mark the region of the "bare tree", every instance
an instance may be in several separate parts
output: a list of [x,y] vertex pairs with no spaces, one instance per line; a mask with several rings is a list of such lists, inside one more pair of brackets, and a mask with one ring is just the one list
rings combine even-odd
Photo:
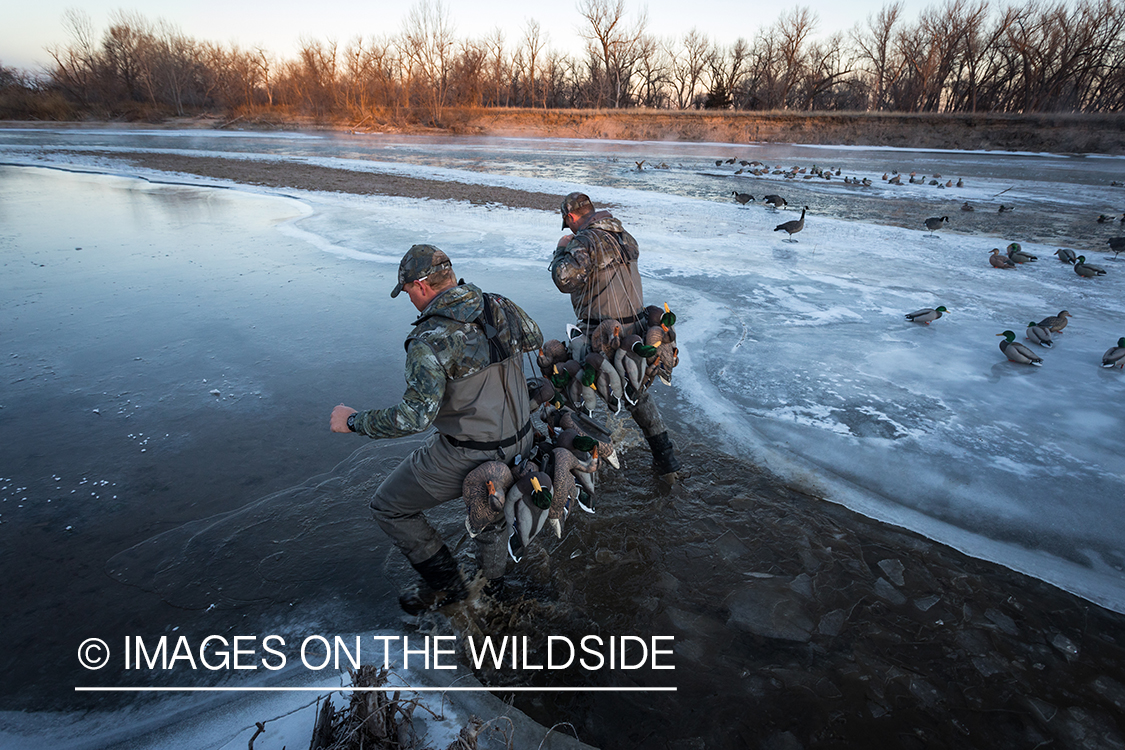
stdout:
[[638,45],[647,25],[647,16],[643,12],[632,28],[627,28],[624,20],[625,12],[624,0],[579,0],[578,10],[590,26],[580,33],[587,40],[591,57],[596,57],[597,65],[590,64],[591,81],[597,85],[599,72],[601,85],[597,87],[596,106],[600,108],[611,102],[614,108],[619,108],[625,103],[631,84],[633,69],[638,57]]
[[534,19],[528,19],[524,28],[524,47],[526,51],[528,91],[530,106],[535,107],[537,98],[536,71],[537,62],[543,49],[547,42],[547,37],[543,34],[539,22]]
[[674,50],[674,42],[666,43],[665,48],[669,57],[669,80],[675,99],[675,105],[680,109],[685,109],[692,104],[704,77],[704,73],[710,53],[711,43],[706,36],[693,27],[682,39],[682,49]]
[[420,87],[433,125],[441,125],[453,59],[454,29],[446,6],[439,0],[419,0],[411,8],[404,22],[401,49],[409,67],[411,77]]
[[903,13],[904,6],[902,0],[896,1],[883,6],[879,12],[873,16],[868,16],[865,28],[856,27],[851,34],[852,41],[857,46],[860,59],[867,61],[869,74],[871,78],[871,96],[869,102],[870,109],[880,110],[887,106],[886,89],[895,83],[902,71],[903,65],[901,58],[894,54],[893,41]]

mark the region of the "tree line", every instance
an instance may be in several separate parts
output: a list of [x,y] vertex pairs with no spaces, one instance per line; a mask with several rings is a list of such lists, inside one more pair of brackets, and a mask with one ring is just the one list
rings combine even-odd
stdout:
[[182,115],[209,111],[231,116],[273,113],[353,122],[396,120],[442,125],[450,108],[504,107],[557,109],[620,108],[967,113],[1121,112],[1125,98],[1125,4],[1114,0],[1031,0],[1021,5],[1001,5],[991,0],[944,0],[907,19],[902,1],[890,2],[852,29],[818,37],[816,16],[806,7],[791,7],[753,37],[724,46],[695,28],[674,39],[651,35],[645,14],[630,17],[623,0],[577,0],[584,51],[570,56],[550,48],[549,36],[536,20],[527,20],[515,39],[498,29],[480,39],[459,38],[441,0],[417,0],[397,33],[355,38],[344,45],[332,40],[303,40],[294,58],[282,59],[265,49],[195,40],[164,21],[152,21],[136,13],[116,12],[100,35],[87,15],[70,10],[63,21],[69,41],[48,48],[52,63],[40,77],[0,67],[0,116],[13,116],[12,109],[38,101],[44,117]]

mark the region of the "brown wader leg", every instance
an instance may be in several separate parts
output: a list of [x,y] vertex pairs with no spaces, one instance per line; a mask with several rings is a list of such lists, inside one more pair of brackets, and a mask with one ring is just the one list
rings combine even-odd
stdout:
[[[416,598],[402,597],[399,602],[405,607],[425,609],[441,602],[450,603],[467,595],[464,578],[440,535],[425,518],[423,511],[461,497],[464,477],[481,463],[498,457],[498,451],[486,452],[455,447],[435,432],[425,444],[410,455],[387,477],[376,491],[370,505],[377,523],[406,556],[411,565],[419,572],[434,596],[421,592],[421,604]],[[530,448],[532,438],[530,434],[514,446],[503,449],[503,460],[509,460],[519,452]],[[507,543],[501,532],[499,544]]]
[[648,441],[658,472],[663,476],[673,480],[681,465],[674,452],[674,447],[656,404],[649,391],[645,390],[634,405],[628,409]]

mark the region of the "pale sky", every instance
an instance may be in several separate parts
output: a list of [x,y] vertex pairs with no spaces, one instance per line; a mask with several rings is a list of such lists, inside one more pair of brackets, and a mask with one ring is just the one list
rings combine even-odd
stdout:
[[[152,21],[166,20],[197,40],[239,44],[244,47],[260,45],[282,58],[293,57],[301,36],[319,40],[334,39],[344,45],[358,35],[367,37],[398,33],[413,0],[327,0],[313,10],[308,0],[244,0],[235,3],[228,0],[97,0],[12,0],[0,14],[0,65],[35,71],[51,62],[45,47],[70,41],[63,27],[63,14],[72,7],[88,14],[100,38],[114,10],[136,11]],[[458,39],[481,38],[500,26],[510,47],[521,41],[527,21],[534,18],[549,35],[547,46],[567,54],[577,54],[583,48],[578,29],[585,21],[578,13],[576,0],[522,2],[515,0],[443,0]],[[677,0],[626,0],[627,17],[630,22],[647,6],[649,31],[659,37],[680,36],[694,27],[715,40],[727,45],[741,36],[750,41],[760,26],[767,26],[797,4],[770,5],[739,0],[704,0],[698,4]],[[848,29],[882,7],[885,0],[808,0],[802,3],[819,16],[818,34]],[[938,0],[907,0],[905,18],[912,21],[922,9]]]

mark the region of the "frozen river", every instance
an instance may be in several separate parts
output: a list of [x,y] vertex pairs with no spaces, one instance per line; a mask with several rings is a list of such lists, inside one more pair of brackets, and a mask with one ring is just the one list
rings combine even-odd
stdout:
[[[0,130],[0,356],[0,556],[31,571],[7,591],[27,604],[6,625],[18,647],[70,654],[76,631],[120,632],[122,612],[147,633],[172,632],[182,611],[215,611],[215,628],[236,628],[238,608],[254,604],[256,623],[332,622],[336,628],[394,627],[393,586],[382,573],[398,564],[354,497],[333,497],[343,478],[385,469],[414,444],[407,439],[349,458],[358,444],[326,433],[331,405],[386,406],[401,394],[401,340],[414,310],[387,297],[401,253],[416,241],[437,244],[453,258],[460,276],[519,301],[556,338],[569,318],[569,301],[552,288],[545,266],[560,230],[555,212],[396,198],[213,187],[216,181],[186,175],[160,184],[134,179],[156,173],[100,166],[96,155],[139,150],[304,163],[558,194],[580,188],[613,210],[639,241],[647,302],[668,302],[677,313],[681,360],[671,388],[655,386],[674,432],[685,442],[763,465],[807,492],[1056,585],[1115,611],[1125,611],[1125,372],[1099,368],[1101,353],[1125,334],[1125,264],[1106,252],[1105,240],[1125,230],[1095,218],[1125,211],[1125,160],[1117,158],[786,146],[279,134]],[[1038,369],[1009,363],[999,351],[997,334],[1066,309],[1073,317]],[[790,243],[773,227],[798,213],[734,203],[731,191],[782,194],[792,207],[809,206],[806,228]],[[739,175],[731,158],[778,166],[840,170],[832,180]],[[987,251],[1016,241],[1040,259],[1009,272],[990,268]],[[1067,246],[1109,271],[1102,279],[1082,279],[1051,254]],[[39,680],[36,664],[11,655],[7,696]],[[963,188],[886,184],[881,176],[896,172],[964,182]],[[941,304],[951,312],[928,327],[905,322],[903,313]],[[949,227],[928,238],[921,222],[948,215]],[[357,575],[377,560],[379,575]]]

